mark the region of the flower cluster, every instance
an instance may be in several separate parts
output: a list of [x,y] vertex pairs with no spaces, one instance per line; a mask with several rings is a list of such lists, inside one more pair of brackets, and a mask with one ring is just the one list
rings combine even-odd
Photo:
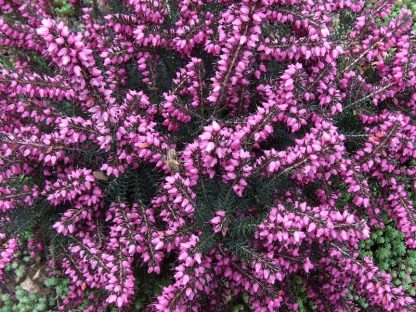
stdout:
[[1,249],[0,258],[0,279],[3,279],[4,271],[5,268],[7,264],[11,263],[14,257],[14,253],[17,251],[18,247],[18,242],[16,238],[12,238],[8,240],[5,240],[6,236],[4,233],[0,233],[0,241],[2,245]]
[[[416,304],[403,288],[392,285],[390,275],[383,272],[368,258],[359,258],[359,243],[368,239],[374,226],[383,226],[381,215],[385,212],[406,238],[407,248],[416,249],[416,214],[414,190],[416,186],[416,43],[411,12],[404,8],[394,17],[389,17],[395,1],[332,0],[152,1],[145,0],[101,1],[69,1],[74,13],[58,18],[48,2],[40,1],[38,14],[32,14],[35,1],[0,1],[0,42],[1,52],[0,79],[0,281],[4,266],[11,261],[25,230],[36,229],[36,235],[29,241],[34,250],[53,263],[54,274],[64,274],[70,279],[69,292],[59,309],[67,312],[88,301],[86,311],[105,311],[113,308],[130,311],[146,280],[160,278],[170,283],[146,302],[148,311],[195,311],[228,310],[239,301],[255,312],[299,309],[299,291],[293,289],[293,279],[302,281],[304,300],[319,311],[357,311],[360,304],[351,299],[357,295],[375,309],[390,311],[414,311]],[[27,216],[32,222],[18,221]]]

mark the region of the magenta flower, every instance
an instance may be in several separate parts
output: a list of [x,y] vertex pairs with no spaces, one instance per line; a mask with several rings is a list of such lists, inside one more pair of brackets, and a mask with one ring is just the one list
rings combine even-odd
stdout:
[[[68,294],[58,309],[69,312],[86,303],[85,311],[132,310],[139,296],[148,311],[209,311],[227,309],[243,301],[246,309],[260,312],[301,309],[296,281],[302,282],[302,296],[319,311],[357,311],[361,308],[349,295],[361,296],[372,310],[415,311],[415,302],[402,287],[394,287],[391,275],[378,269],[371,259],[359,256],[359,243],[369,238],[375,226],[382,227],[385,214],[405,236],[408,249],[416,249],[416,213],[414,205],[416,142],[416,43],[411,12],[403,8],[395,17],[391,14],[396,1],[330,0],[155,1],[135,0],[89,2],[70,0],[72,16],[61,15],[50,0],[0,1],[0,280],[8,278],[5,267],[13,260],[18,249],[28,249],[31,256],[51,261],[52,274],[69,277]],[[148,295],[155,283],[163,288],[157,293]],[[23,233],[35,233],[27,242]]]

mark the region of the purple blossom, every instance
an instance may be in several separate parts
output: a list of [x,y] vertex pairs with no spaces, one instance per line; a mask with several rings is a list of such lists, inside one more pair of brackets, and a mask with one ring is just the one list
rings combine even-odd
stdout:
[[[51,259],[58,272],[70,278],[69,292],[59,309],[64,312],[79,307],[86,298],[96,303],[85,311],[130,310],[139,291],[137,273],[143,267],[150,277],[162,276],[171,281],[147,306],[148,311],[203,311],[228,305],[230,299],[244,296],[252,311],[298,310],[292,289],[293,277],[302,279],[308,299],[320,310],[342,311],[358,309],[348,297],[351,288],[377,310],[413,312],[415,304],[402,288],[393,286],[390,275],[379,270],[370,258],[361,258],[358,253],[359,243],[369,237],[373,226],[383,226],[381,215],[384,211],[405,236],[408,248],[416,249],[416,215],[414,203],[416,144],[416,45],[411,12],[403,8],[397,16],[390,18],[394,1],[377,1],[368,6],[364,0],[306,0],[212,1],[190,0],[171,1],[123,0],[115,11],[105,0],[98,7],[74,0],[74,18],[56,17],[48,1],[0,1],[0,46],[11,58],[11,67],[0,69],[0,280],[21,244],[21,234],[6,230],[20,211],[49,211],[50,225],[64,241],[64,251]],[[27,244],[32,254],[42,253],[48,257],[48,247],[41,242],[41,229]],[[45,69],[33,60],[43,60]]]

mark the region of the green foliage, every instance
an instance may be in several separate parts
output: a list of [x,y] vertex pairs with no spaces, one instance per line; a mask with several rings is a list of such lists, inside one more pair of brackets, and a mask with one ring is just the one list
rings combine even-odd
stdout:
[[74,9],[71,3],[70,3],[66,0],[54,0],[55,7],[54,9],[57,15],[62,16],[70,16],[74,14]]
[[224,306],[220,307],[224,310],[222,311],[239,312],[243,312],[250,311],[249,304],[249,298],[247,294],[242,294],[236,295],[232,294],[228,294],[224,303]]
[[[52,312],[57,311],[57,306],[61,304],[63,299],[67,296],[69,279],[57,276],[46,278],[48,268],[45,262],[39,257],[29,257],[29,250],[23,249],[15,254],[15,260],[7,265],[5,269],[6,277],[4,284],[0,284],[0,312]],[[29,238],[33,236],[33,232],[27,231],[25,235]]]
[[27,312],[31,311],[36,312],[43,312],[48,310],[47,298],[38,296],[35,294],[24,291],[20,286],[17,286],[15,293],[14,298],[7,294],[0,296],[0,303],[3,305],[0,309],[1,312]]
[[67,294],[68,290],[69,279],[55,276],[50,278],[49,278],[44,281],[44,285],[50,288],[54,289],[54,290],[56,294],[56,299],[60,298],[64,298]]
[[347,297],[347,299],[356,304],[356,306],[361,308],[363,310],[361,311],[366,311],[369,306],[369,305],[365,299],[355,293],[354,289],[350,288]]
[[167,278],[163,276],[149,276],[145,270],[140,270],[136,277],[136,282],[137,296],[134,302],[135,311],[145,311],[148,306],[161,291],[163,287],[167,286],[172,281]]
[[298,305],[298,312],[316,311],[316,305],[315,305],[309,300],[306,292],[306,288],[303,281],[301,277],[296,275],[293,279],[291,289],[293,293],[293,295]]
[[13,63],[11,62],[10,57],[6,57],[2,56],[0,58],[0,67],[2,67],[6,69],[10,70],[14,69]]
[[360,253],[363,257],[368,256],[374,259],[375,262],[381,270],[385,271],[391,274],[393,280],[393,284],[397,286],[401,286],[412,296],[416,296],[416,251],[407,249],[405,243],[405,238],[403,233],[395,229],[394,224],[390,221],[386,220],[384,229],[376,228],[371,232],[371,238],[363,242],[360,247]]

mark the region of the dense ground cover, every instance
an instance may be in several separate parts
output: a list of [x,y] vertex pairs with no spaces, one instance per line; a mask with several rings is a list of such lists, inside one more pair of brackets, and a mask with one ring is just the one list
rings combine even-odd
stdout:
[[415,7],[410,1],[246,0],[240,1],[160,0],[92,1],[0,0],[0,311],[313,311],[414,311],[416,287],[416,177],[416,46],[413,18]]

